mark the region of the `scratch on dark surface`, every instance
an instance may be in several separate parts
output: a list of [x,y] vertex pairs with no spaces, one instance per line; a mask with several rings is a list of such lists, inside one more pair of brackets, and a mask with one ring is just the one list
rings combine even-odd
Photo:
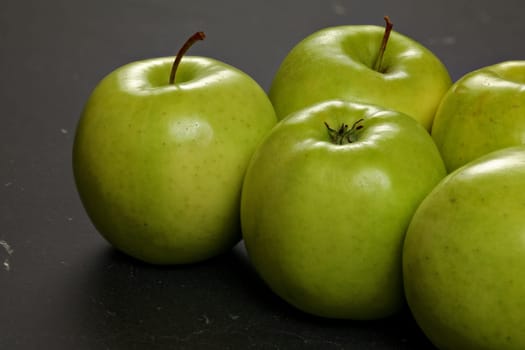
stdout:
[[7,254],[8,255],[4,258],[3,265],[3,266],[6,271],[10,271],[11,269],[10,261],[10,257],[13,253],[14,251],[6,241],[2,240],[0,240],[0,246],[2,246]]
[[303,342],[305,344],[309,343],[310,341],[309,339],[305,337],[293,332],[280,330],[281,331],[276,332],[276,333],[297,338]]
[[159,335],[155,336],[155,338],[164,339],[171,339],[181,343],[190,341],[191,338],[204,334],[207,331],[203,330],[196,330],[184,336],[174,335],[176,334],[163,335]]
[[[157,339],[171,340],[182,347],[188,344],[204,346],[211,345],[217,345],[209,343],[209,337],[218,336],[223,336],[226,334],[231,337],[235,337],[239,342],[239,338],[243,338],[244,343],[247,344],[244,349],[258,349],[262,348],[266,349],[283,350],[288,348],[285,346],[281,346],[272,341],[275,337],[284,337],[289,338],[286,342],[294,344],[299,347],[340,350],[345,348],[344,344],[334,340],[311,338],[292,331],[286,331],[274,329],[268,330],[271,335],[268,340],[262,340],[256,337],[249,326],[243,330],[233,329],[216,329],[207,327],[202,329],[197,329],[184,335],[171,334],[155,335],[153,341]],[[211,324],[212,322],[208,315],[203,314],[198,318],[208,325],[207,319]],[[206,334],[210,335],[202,337]]]
[[[295,338],[299,341],[305,346],[314,347],[322,349],[344,349],[344,345],[341,343],[334,340],[321,339],[308,337],[299,334],[295,332],[289,331],[279,330],[273,333],[279,335]],[[279,347],[276,348],[279,349]]]
[[202,318],[207,325],[211,323],[211,321],[209,317],[205,314],[204,315],[203,313]]
[[240,318],[240,316],[238,315],[233,314],[229,314],[230,319],[235,321],[236,320]]

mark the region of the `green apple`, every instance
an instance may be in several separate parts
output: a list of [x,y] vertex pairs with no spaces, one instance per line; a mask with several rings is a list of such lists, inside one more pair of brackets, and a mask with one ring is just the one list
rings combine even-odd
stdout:
[[351,25],[326,28],[310,35],[295,46],[285,58],[277,72],[270,88],[269,95],[280,120],[293,112],[319,102],[332,99],[341,99],[378,105],[405,113],[419,121],[429,131],[437,107],[443,95],[451,85],[451,79],[447,70],[441,62],[434,54],[417,42],[395,31],[388,36],[390,28],[387,20],[387,30],[377,26]]
[[85,106],[76,133],[73,155],[74,173],[78,190],[86,211],[100,233],[114,246],[124,252],[143,261],[158,264],[191,263],[209,258],[231,248],[241,238],[239,211],[242,182],[247,165],[257,145],[277,121],[272,105],[262,88],[248,75],[233,67],[213,59],[202,57],[183,57],[179,52],[172,74],[173,84],[169,80],[173,61],[171,57],[149,59],[124,65],[107,75],[95,88]]
[[407,232],[403,255],[404,282],[407,300],[417,322],[433,343],[441,349],[491,349],[496,350],[525,349],[525,202],[523,194],[525,190],[525,146],[517,146],[493,152],[471,162],[448,175],[424,200],[414,215]]
[[482,68],[467,74],[457,81],[445,95],[437,111],[432,128],[432,135],[440,151],[449,172],[483,155],[502,148],[524,144],[525,140],[525,61],[509,61]]
[[275,293],[294,306],[308,313],[330,318],[371,319],[381,318],[396,312],[403,303],[401,264],[402,244],[406,228],[413,213],[422,199],[446,173],[438,151],[427,131],[413,119],[396,111],[386,110],[380,107],[343,101],[326,101],[295,113],[279,122],[256,151],[246,173],[241,200],[241,221],[244,240],[250,259],[258,272]]

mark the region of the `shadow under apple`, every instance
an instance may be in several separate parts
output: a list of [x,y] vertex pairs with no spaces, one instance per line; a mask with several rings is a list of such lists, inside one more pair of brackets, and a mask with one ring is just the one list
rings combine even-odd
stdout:
[[303,313],[289,305],[273,293],[256,274],[249,261],[242,242],[228,253],[197,264],[177,266],[156,266],[143,263],[127,256],[109,247],[92,256],[92,265],[85,268],[85,274],[72,277],[74,294],[68,294],[65,303],[76,333],[68,335],[77,344],[84,344],[89,347],[119,349],[132,348],[142,345],[148,348],[207,349],[244,349],[252,347],[259,349],[273,348],[300,349],[308,348],[339,349],[350,347],[384,349],[424,349],[433,348],[418,328],[407,309],[393,317],[378,321],[347,321],[323,319]]

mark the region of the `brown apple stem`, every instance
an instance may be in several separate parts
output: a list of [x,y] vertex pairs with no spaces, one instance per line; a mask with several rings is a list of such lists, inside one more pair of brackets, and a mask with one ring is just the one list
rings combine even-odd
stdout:
[[179,50],[177,54],[171,69],[169,80],[170,85],[174,84],[176,72],[182,58],[191,46],[196,42],[200,40],[202,40],[206,37],[204,32],[197,32],[187,39],[187,40],[184,44]]
[[383,58],[387,45],[391,31],[392,31],[393,25],[390,21],[389,17],[388,16],[384,16],[385,23],[385,29],[382,41],[376,61],[374,66],[374,70],[378,72],[383,72],[382,68]]

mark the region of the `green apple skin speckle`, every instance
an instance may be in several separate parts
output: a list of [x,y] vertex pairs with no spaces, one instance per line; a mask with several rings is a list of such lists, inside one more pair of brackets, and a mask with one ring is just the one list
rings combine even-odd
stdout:
[[457,169],[445,178],[424,200],[414,215],[406,235],[403,253],[404,286],[407,300],[417,322],[433,343],[440,349],[512,350],[525,349],[525,168],[525,146],[519,146],[490,153]]
[[266,94],[254,80],[244,73],[228,65],[210,58],[184,56],[178,69],[175,84],[168,84],[173,58],[166,57],[130,63],[117,69],[104,78],[94,90],[85,106],[77,130],[73,153],[73,166],[77,187],[86,210],[99,232],[115,247],[132,256],[144,261],[157,264],[191,263],[212,257],[229,249],[240,240],[239,208],[242,180],[250,158],[257,145],[277,121],[273,108]]

